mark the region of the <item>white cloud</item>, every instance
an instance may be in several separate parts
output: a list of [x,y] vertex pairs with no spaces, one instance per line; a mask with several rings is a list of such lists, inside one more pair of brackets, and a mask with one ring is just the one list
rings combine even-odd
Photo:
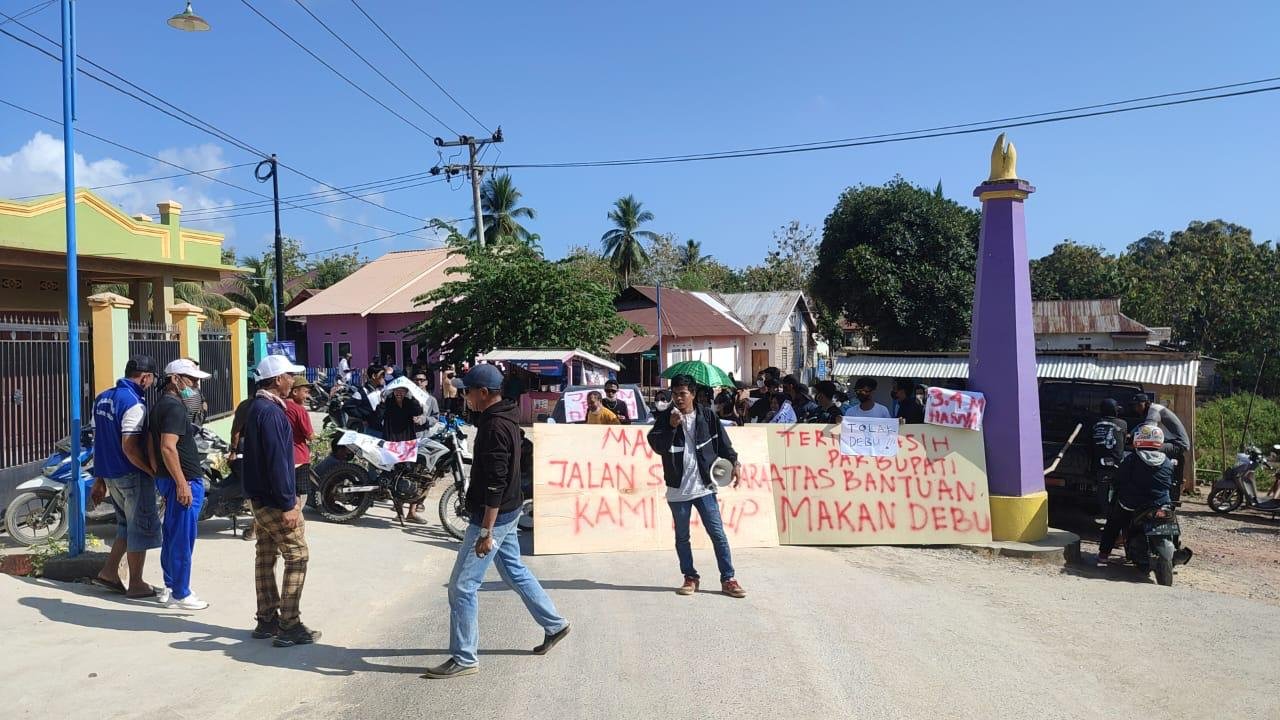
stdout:
[[[200,208],[229,206],[234,202],[219,191],[221,186],[206,178],[194,175],[142,183],[135,182],[150,177],[169,175],[183,172],[171,165],[150,161],[132,169],[122,161],[108,157],[89,161],[82,153],[76,153],[75,165],[77,187],[93,187],[123,183],[136,183],[99,189],[94,191],[130,215],[141,213],[156,217],[156,203],[166,200],[176,200],[188,211]],[[0,155],[0,196],[9,198],[58,193],[63,190],[63,142],[44,132],[37,132],[21,148],[8,155]],[[156,154],[162,159],[193,170],[201,170],[229,165],[220,147],[208,143],[195,146],[165,149]],[[230,240],[235,231],[234,220],[192,223],[192,227],[222,233]],[[226,173],[209,173],[215,177]]]

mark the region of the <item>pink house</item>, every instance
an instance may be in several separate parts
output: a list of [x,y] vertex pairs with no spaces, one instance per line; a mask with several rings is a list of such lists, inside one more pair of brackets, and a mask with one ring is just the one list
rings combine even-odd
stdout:
[[418,360],[417,348],[407,337],[406,328],[425,317],[431,306],[415,306],[413,298],[436,289],[449,280],[460,279],[457,274],[446,274],[449,269],[466,265],[462,255],[450,255],[448,248],[391,252],[366,264],[350,276],[286,311],[288,318],[305,321],[309,364],[318,367],[336,367],[342,354],[349,351],[352,355],[352,368],[365,367],[376,359],[392,358],[395,365],[404,367]]

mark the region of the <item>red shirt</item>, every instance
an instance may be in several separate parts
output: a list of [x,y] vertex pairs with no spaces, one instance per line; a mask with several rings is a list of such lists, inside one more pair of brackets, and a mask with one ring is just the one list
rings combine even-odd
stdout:
[[291,399],[284,401],[285,412],[292,431],[293,457],[295,466],[310,462],[310,451],[308,443],[308,438],[313,435],[313,427],[306,408]]

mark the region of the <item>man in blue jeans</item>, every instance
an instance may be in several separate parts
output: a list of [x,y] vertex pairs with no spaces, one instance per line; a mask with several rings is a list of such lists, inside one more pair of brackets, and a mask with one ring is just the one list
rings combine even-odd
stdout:
[[494,365],[476,365],[463,379],[466,402],[473,412],[476,432],[471,480],[466,493],[466,506],[471,515],[469,527],[463,538],[449,583],[450,623],[450,658],[441,665],[428,669],[424,678],[444,679],[478,673],[478,609],[477,592],[490,564],[495,564],[503,581],[520,596],[533,618],[545,632],[544,642],[533,649],[534,654],[545,654],[569,633],[570,625],[558,612],[538,581],[523,563],[516,528],[523,502],[520,479],[522,464],[522,432],[518,424],[519,410],[515,403],[502,397],[503,375]]
[[672,379],[671,390],[674,408],[654,414],[655,423],[648,435],[648,443],[662,458],[668,503],[674,517],[676,550],[684,580],[677,594],[692,595],[699,589],[700,577],[694,566],[690,540],[690,521],[692,512],[696,509],[713,544],[723,593],[738,599],[747,595],[735,577],[728,540],[724,530],[711,471],[712,465],[721,458],[733,463],[733,486],[737,486],[741,476],[736,453],[723,427],[711,409],[694,402],[698,386],[689,375],[677,375]]
[[[161,547],[161,524],[157,509],[153,464],[148,455],[145,432],[146,409],[144,395],[156,380],[157,366],[150,356],[138,355],[127,360],[124,377],[119,379],[116,385],[96,396],[93,408],[95,485],[91,494],[94,502],[100,502],[109,495],[116,512],[117,528],[108,558],[94,580],[94,584],[135,599],[155,598],[157,591],[142,579],[146,551]],[[121,559],[127,557],[129,585],[126,589],[119,572]]]

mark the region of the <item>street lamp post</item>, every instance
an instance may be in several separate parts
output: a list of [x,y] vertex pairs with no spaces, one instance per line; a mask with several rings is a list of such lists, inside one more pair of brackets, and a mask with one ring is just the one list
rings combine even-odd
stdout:
[[[76,118],[75,65],[76,47],[75,0],[61,0],[63,133],[64,147],[64,191],[67,271],[66,282],[68,336],[68,366],[70,445],[70,480],[67,512],[69,525],[68,554],[73,557],[82,554],[85,548],[85,507],[84,488],[80,479],[81,467],[80,463],[82,419],[81,408],[81,373],[79,319],[79,289],[76,218],[75,183],[74,122]],[[186,10],[167,21],[170,26],[186,31],[204,31],[210,28],[208,22],[194,14],[189,1]]]
[[278,163],[276,155],[272,154],[269,159],[261,161],[255,169],[255,176],[261,183],[271,179],[272,185],[275,233],[274,238],[274,263],[273,312],[276,341],[285,340],[285,322],[282,309],[283,287],[283,237],[281,231],[278,180]]

